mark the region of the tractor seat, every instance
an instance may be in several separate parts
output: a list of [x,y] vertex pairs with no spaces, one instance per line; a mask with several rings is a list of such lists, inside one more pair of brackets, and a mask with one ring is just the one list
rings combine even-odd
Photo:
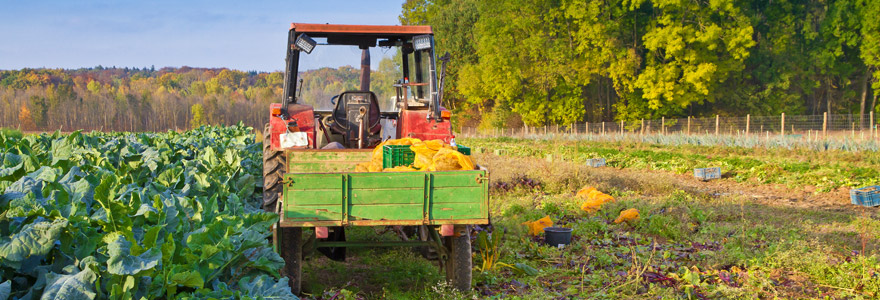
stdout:
[[368,91],[347,91],[340,94],[337,98],[332,115],[333,121],[330,127],[335,131],[347,135],[357,136],[360,124],[358,120],[363,109],[364,112],[366,128],[368,134],[376,134],[381,130],[380,119],[380,111],[376,95],[372,92]]

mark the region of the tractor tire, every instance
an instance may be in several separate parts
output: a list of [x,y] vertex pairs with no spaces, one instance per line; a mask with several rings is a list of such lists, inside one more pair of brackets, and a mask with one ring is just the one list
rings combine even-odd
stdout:
[[[281,258],[285,261],[284,267],[280,270],[281,275],[288,278],[288,282],[292,292],[297,295],[301,294],[302,280],[302,248],[303,244],[302,237],[302,228],[296,227],[281,227],[277,223],[273,231],[273,241]],[[275,151],[271,149],[270,136],[270,125],[266,124],[264,128],[263,153],[263,202],[262,207],[265,212],[279,212],[276,206],[283,189],[283,176],[286,171],[286,158],[283,151]]]
[[446,266],[446,279],[454,288],[464,292],[471,290],[472,274],[472,256],[470,234],[470,228],[466,225],[456,225],[454,229],[456,236],[449,237],[445,237],[445,245],[449,251],[449,257]]
[[263,199],[262,208],[268,212],[276,212],[276,205],[277,201],[281,195],[283,187],[283,176],[286,171],[286,157],[283,151],[276,151],[272,150],[270,141],[271,135],[270,130],[270,126],[267,122],[264,129],[263,150]]
[[276,227],[275,234],[272,236],[276,239],[275,244],[277,245],[279,254],[286,264],[281,270],[281,275],[288,278],[288,282],[292,293],[296,295],[300,295],[302,291],[302,259],[303,255],[302,250],[302,227]]

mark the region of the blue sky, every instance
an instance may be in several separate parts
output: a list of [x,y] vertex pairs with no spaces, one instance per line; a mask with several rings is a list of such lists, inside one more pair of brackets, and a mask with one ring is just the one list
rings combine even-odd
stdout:
[[[76,0],[58,1],[26,0],[22,1],[0,0],[0,70],[28,68],[73,68],[101,66],[134,67],[164,66],[221,67],[242,70],[270,71],[283,70],[287,31],[291,22],[356,24],[397,25],[403,0],[355,1],[322,0],[314,1],[115,1]],[[342,62],[324,59],[306,67],[359,64],[360,52],[346,49],[331,50],[352,57]],[[373,51],[373,65],[375,69],[382,51]],[[335,56],[326,51],[321,57]]]

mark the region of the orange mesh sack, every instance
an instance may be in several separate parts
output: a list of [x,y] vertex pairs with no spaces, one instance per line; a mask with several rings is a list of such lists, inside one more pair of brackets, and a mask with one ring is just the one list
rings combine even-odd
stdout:
[[544,228],[549,227],[553,225],[553,222],[548,215],[536,221],[521,223],[528,226],[529,234],[534,236],[540,234],[544,232]]
[[586,212],[591,213],[593,213],[599,210],[604,202],[595,198],[591,198],[593,199],[588,199],[581,205],[581,209]]
[[615,219],[614,223],[617,224],[624,222],[628,222],[636,220],[640,219],[639,218],[639,213],[637,209],[633,208],[622,211],[621,211],[620,215]]
[[588,193],[587,198],[588,200],[593,199],[603,194],[602,192],[594,189]]
[[603,203],[614,202],[614,197],[607,194],[602,193],[602,194],[595,196],[595,199],[602,202]]
[[441,148],[435,155],[433,158],[433,165],[428,168],[432,171],[441,171],[464,170],[473,170],[475,166],[470,157],[459,152],[448,148]]
[[576,197],[580,198],[581,199],[588,199],[589,192],[595,191],[597,190],[593,187],[589,186],[585,186],[585,187],[581,189],[576,193]]

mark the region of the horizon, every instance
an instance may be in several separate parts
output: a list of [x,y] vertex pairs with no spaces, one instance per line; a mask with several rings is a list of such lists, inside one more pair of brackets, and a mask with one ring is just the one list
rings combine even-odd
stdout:
[[[283,71],[285,55],[284,49],[290,22],[387,25],[399,25],[398,17],[403,1],[385,0],[367,3],[356,1],[323,1],[318,3],[309,1],[258,3],[242,3],[230,1],[200,1],[181,3],[164,0],[150,3],[97,0],[70,3],[61,1],[27,2],[0,0],[0,4],[7,8],[0,12],[0,27],[18,29],[0,31],[0,63],[0,70],[45,69],[58,69],[71,70],[113,66],[120,68],[197,68],[265,72]],[[304,70],[355,65],[334,61],[344,50],[334,49],[317,58],[313,64],[303,65]],[[370,69],[377,69],[380,56],[374,56]],[[351,61],[359,62],[359,55]]]

